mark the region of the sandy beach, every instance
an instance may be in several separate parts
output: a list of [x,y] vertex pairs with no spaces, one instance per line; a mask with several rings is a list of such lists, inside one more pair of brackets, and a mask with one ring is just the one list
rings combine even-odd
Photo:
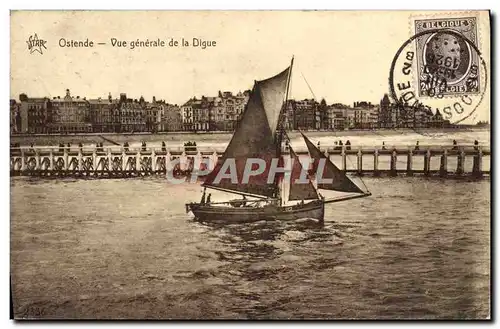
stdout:
[[[308,131],[304,133],[312,140],[325,145],[334,145],[335,141],[350,141],[359,145],[368,145],[372,146],[381,145],[383,141],[387,145],[412,145],[418,140],[420,144],[426,144],[435,145],[440,143],[449,144],[454,139],[463,144],[473,143],[477,139],[482,145],[489,145],[489,139],[490,131],[489,127],[476,128],[444,129],[391,129],[369,130],[325,131]],[[105,145],[111,145],[122,144],[127,141],[131,146],[138,145],[143,141],[152,146],[159,146],[163,140],[168,145],[177,147],[188,141],[196,142],[198,146],[217,147],[224,147],[231,140],[232,132],[174,132],[172,133],[159,133],[155,134],[147,133],[124,134],[114,133],[92,134],[52,135],[11,135],[11,143],[18,143],[22,146],[28,146],[32,143],[37,146],[56,146],[60,143],[65,143],[91,145],[101,142]],[[300,136],[300,131],[287,132],[291,140],[298,140]]]

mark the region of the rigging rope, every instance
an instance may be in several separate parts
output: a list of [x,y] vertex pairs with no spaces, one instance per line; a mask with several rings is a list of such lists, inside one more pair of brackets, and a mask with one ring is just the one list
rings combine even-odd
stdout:
[[[309,89],[312,95],[314,100],[317,101],[317,99],[311,87],[307,81],[303,73],[301,71],[301,74]],[[360,180],[364,186],[367,192],[369,192],[369,190],[366,185],[362,178],[360,178]],[[354,166],[349,158],[347,154],[346,155],[346,159],[347,157],[349,161],[354,168]],[[336,132],[335,135],[336,137]]]
[[301,71],[301,74],[308,87],[310,91],[313,96],[313,99],[316,100],[317,100],[317,99],[311,87],[305,77],[303,73]]

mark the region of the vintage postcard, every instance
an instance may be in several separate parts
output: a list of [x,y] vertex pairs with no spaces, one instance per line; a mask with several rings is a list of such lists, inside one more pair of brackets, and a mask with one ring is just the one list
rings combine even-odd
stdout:
[[11,191],[10,272],[13,313],[16,320],[47,319],[382,319],[491,319],[490,104],[492,78],[490,50],[490,11],[10,11],[10,187]]

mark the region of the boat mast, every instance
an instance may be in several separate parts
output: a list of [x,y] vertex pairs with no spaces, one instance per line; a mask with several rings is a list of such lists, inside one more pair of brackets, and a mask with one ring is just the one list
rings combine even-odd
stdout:
[[292,71],[293,67],[294,60],[294,56],[292,56],[290,67],[289,73],[288,76],[287,84],[285,96],[285,106],[288,99],[289,89],[291,78]]
[[[289,92],[289,88],[290,84],[292,71],[294,60],[293,54],[292,57],[287,80],[286,88],[285,97],[279,117],[278,122],[278,126],[277,133],[275,137],[276,144],[277,150],[276,149],[277,158],[281,160],[282,153],[281,148],[282,150],[282,144],[284,133],[283,121],[284,117],[284,112],[286,111]],[[283,199],[281,195],[282,191],[280,187],[281,183],[280,185],[277,181],[276,187],[275,198],[279,199],[280,207],[283,203]]]

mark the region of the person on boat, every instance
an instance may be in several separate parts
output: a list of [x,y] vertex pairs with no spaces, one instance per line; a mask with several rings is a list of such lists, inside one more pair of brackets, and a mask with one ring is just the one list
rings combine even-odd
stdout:
[[351,150],[351,145],[350,140],[347,140],[345,144],[346,145],[346,149],[349,150]]
[[79,142],[78,146],[80,151],[82,151],[83,147],[83,146],[82,142]]
[[335,147],[334,145],[334,150],[338,150],[338,143],[336,140],[334,143]]
[[457,150],[458,149],[458,145],[456,140],[453,140],[453,146],[452,150]]
[[146,151],[146,143],[144,140],[142,143],[142,151]]
[[479,146],[479,144],[478,140],[475,140],[474,143],[474,150],[478,150],[479,148],[478,144]]
[[386,149],[385,144],[385,142],[383,141],[382,145],[382,149],[385,150]]
[[64,150],[64,144],[63,143],[59,143],[59,152],[63,152]]
[[162,151],[165,152],[166,152],[166,145],[164,141],[163,140],[161,146],[162,144]]
[[342,150],[343,148],[343,144],[341,140],[339,142],[339,149]]
[[209,193],[207,198],[206,203],[209,204],[211,203],[211,193]]
[[202,197],[200,202],[201,204],[205,204],[206,200],[205,199],[206,193],[206,189],[204,189]]
[[304,205],[304,199],[302,199],[300,203],[300,205]]
[[123,144],[125,152],[129,151],[129,144],[127,141]]
[[419,145],[419,141],[416,141],[416,144],[414,150],[419,150],[420,149]]

